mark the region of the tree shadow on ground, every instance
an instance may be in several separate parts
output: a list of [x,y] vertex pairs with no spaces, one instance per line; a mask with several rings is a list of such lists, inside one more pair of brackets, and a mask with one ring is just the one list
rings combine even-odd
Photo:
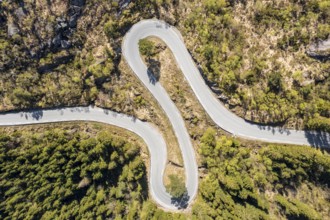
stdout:
[[187,191],[180,197],[172,197],[171,199],[171,203],[180,210],[180,209],[184,209],[188,207],[188,204],[190,197],[187,192]]
[[149,82],[153,84],[154,85],[159,81],[160,77],[160,71],[161,65],[159,61],[151,58],[150,57],[147,61],[147,73],[149,78]]

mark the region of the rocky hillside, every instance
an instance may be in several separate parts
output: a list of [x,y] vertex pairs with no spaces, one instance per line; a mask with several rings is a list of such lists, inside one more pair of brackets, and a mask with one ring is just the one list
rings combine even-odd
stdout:
[[1,110],[8,110],[22,108],[58,106],[63,105],[84,105],[96,102],[98,98],[103,97],[105,93],[108,100],[112,96],[120,95],[121,89],[117,87],[124,86],[118,77],[121,73],[118,69],[120,58],[120,42],[115,39],[122,37],[130,24],[124,23],[118,26],[118,33],[116,37],[108,35],[110,25],[111,17],[118,17],[121,11],[119,2],[107,3],[100,3],[89,1],[80,0],[64,1],[58,0],[56,1],[17,1],[13,3],[8,1],[1,1],[0,11],[1,15],[0,46],[1,50],[0,67],[1,74],[0,79],[1,86],[0,90]]
[[77,0],[65,1],[18,1],[12,2],[4,0],[0,4],[0,46],[1,50],[0,67],[0,110],[8,110],[20,108],[43,107],[66,105],[81,105],[93,103],[134,114],[134,109],[144,108],[134,102],[135,97],[126,90],[133,83],[130,74],[119,65],[121,60],[121,39],[132,24],[144,18],[160,18],[178,27],[184,36],[187,45],[209,84],[230,109],[245,119],[259,123],[279,123],[291,127],[329,130],[330,102],[329,83],[330,66],[327,49],[320,51],[320,45],[328,39],[330,31],[330,19],[329,2],[325,0],[297,1],[289,0],[271,1],[236,1],[228,0],[216,1],[208,0],[198,1],[158,0],[133,2],[129,1],[109,1],[105,2]]
[[[226,102],[228,107],[247,120],[263,123],[285,123],[290,127],[302,127],[305,122],[310,128],[321,127],[329,127],[330,106],[329,85],[330,64],[325,51],[321,54],[316,51],[315,56],[308,56],[308,49],[317,42],[321,42],[329,37],[330,31],[330,6],[328,1],[293,1],[289,0],[271,1],[258,1],[205,1],[189,3],[191,10],[182,9],[185,13],[186,19],[181,23],[186,36],[187,43],[196,59],[200,63],[205,75],[210,82],[221,91],[219,98]],[[316,118],[326,122],[322,125],[315,122]]]

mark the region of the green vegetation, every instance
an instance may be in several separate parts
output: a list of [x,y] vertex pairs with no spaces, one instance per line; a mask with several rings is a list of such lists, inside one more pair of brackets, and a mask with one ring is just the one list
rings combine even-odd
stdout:
[[[137,219],[140,215],[142,219],[180,219],[180,214],[170,214],[158,209],[147,197],[148,193],[146,175],[146,168],[139,154],[139,147],[111,134],[99,125],[98,129],[89,125],[72,125],[58,126],[35,129],[14,129],[10,131],[0,130],[0,219],[104,219],[108,218],[115,219]],[[76,132],[84,127],[87,131]]]
[[[76,27],[69,32],[70,48],[61,48],[49,46],[59,33],[54,29],[59,23],[56,19],[68,16],[69,10],[67,2],[45,2],[25,1],[24,6],[17,1],[11,2],[4,0],[0,3],[0,111],[22,108],[85,105],[93,103],[123,112],[134,113],[134,109],[147,108],[148,102],[139,91],[132,95],[132,77],[120,67],[122,37],[133,24],[142,19],[156,17],[178,27],[190,52],[201,66],[205,78],[221,90],[229,107],[239,115],[249,120],[264,123],[286,122],[290,126],[324,130],[330,132],[330,71],[330,63],[317,61],[305,55],[306,49],[311,42],[329,37],[330,29],[329,0],[314,0],[306,1],[284,0],[273,1],[261,0],[251,1],[213,0],[189,1],[147,0],[133,1],[124,9],[119,9],[117,2],[99,1],[88,1]],[[96,135],[81,131],[77,126],[34,132],[15,131],[11,132],[0,131],[0,218],[67,218],[184,219],[185,215],[165,213],[148,199],[145,166],[140,157],[138,147],[104,131]],[[228,137],[217,137],[214,130],[208,130],[201,139],[200,151],[205,169],[198,198],[192,209],[192,219],[225,218],[254,219],[281,218],[323,219],[329,216],[329,155],[308,147],[269,145],[250,147]],[[182,195],[184,188],[183,181],[172,175],[168,189],[174,196]],[[143,38],[139,43],[141,54],[151,56],[155,51],[155,45]],[[9,38],[7,25],[12,19],[20,31]],[[25,15],[18,18],[19,7],[24,7]]]
[[143,39],[139,40],[139,49],[141,54],[145,56],[149,57],[153,55],[155,50],[155,46],[153,42],[145,38],[146,39]]
[[112,38],[114,37],[118,37],[118,24],[115,22],[111,20],[107,22],[106,22],[104,26],[104,31],[106,35]]
[[309,119],[309,120],[306,125],[307,128],[313,130],[321,129],[322,130],[330,133],[330,118],[323,117],[319,116],[314,117],[316,118]]
[[[45,107],[64,105],[84,105],[92,103],[133,114],[135,109],[148,107],[131,100],[127,85],[127,79],[119,65],[121,57],[120,48],[122,37],[132,25],[142,19],[156,17],[178,27],[183,35],[188,48],[201,67],[206,78],[222,91],[222,98],[235,113],[248,120],[263,123],[285,123],[290,127],[329,130],[328,120],[321,121],[330,117],[329,74],[329,62],[320,62],[306,55],[306,49],[310,43],[327,38],[330,32],[330,21],[329,4],[327,0],[296,1],[291,0],[268,1],[264,0],[252,1],[212,0],[192,1],[142,0],[138,2],[132,2],[124,9],[119,9],[118,3],[98,2],[90,1],[86,3],[88,10],[84,10],[79,18],[77,27],[73,28],[69,48],[40,47],[56,37],[55,31],[50,28],[58,25],[58,18],[65,17],[69,10],[66,6],[58,7],[54,4],[46,5],[28,1],[24,6],[26,11],[35,11],[18,18],[15,10],[21,6],[16,2],[1,1],[0,12],[4,19],[0,19],[0,47],[4,53],[0,58],[0,84],[0,110],[8,110],[20,108]],[[142,55],[150,56],[154,53],[154,45],[145,39],[139,42]],[[20,32],[11,37],[7,36],[7,24],[12,16]],[[38,16],[43,19],[34,19]]]
[[321,219],[320,215],[313,209],[298,200],[293,199],[288,201],[286,198],[280,195],[276,195],[275,197],[275,201],[280,205],[283,210],[284,208],[284,212],[286,216],[291,218],[310,219]]
[[19,131],[9,135],[2,133],[0,140],[0,168],[1,172],[0,197],[0,214],[2,219],[23,218],[37,219],[46,218],[61,218],[65,219],[76,218],[98,218],[102,219],[122,215],[128,212],[132,216],[136,215],[137,205],[143,201],[146,195],[142,188],[146,181],[144,164],[138,155],[139,151],[138,147],[130,144],[117,137],[113,137],[109,132],[101,132],[94,138],[67,130],[63,131],[57,129],[47,131],[41,134],[22,135]]
[[207,170],[205,176],[200,185],[200,194],[196,202],[193,206],[193,215],[198,219],[203,219],[214,218],[218,216],[225,219],[267,219],[271,218],[279,219],[280,217],[306,219],[323,219],[328,216],[330,204],[326,195],[329,191],[330,165],[330,159],[329,155],[311,147],[270,145],[261,147],[248,147],[241,144],[236,140],[224,136],[216,137],[214,129],[208,129],[201,139],[201,145],[199,153],[203,156],[203,165]]
[[186,192],[187,191],[185,185],[184,181],[179,177],[175,175],[169,175],[169,178],[170,182],[166,187],[169,193],[175,198],[179,198],[183,196]]
[[302,118],[307,128],[326,130],[329,129],[330,124],[313,123],[313,127],[307,122],[320,116],[330,118],[329,73],[329,62],[318,62],[306,55],[306,49],[310,43],[330,36],[330,21],[329,4],[327,0],[296,1],[290,0],[268,1],[264,0],[252,1],[233,1],[229,0],[219,1],[204,0],[184,5],[191,8],[191,12],[184,15],[182,28],[184,32],[186,41],[196,59],[200,62],[206,78],[217,85],[221,92],[226,96],[223,100],[228,103],[230,108],[242,117],[252,121],[264,123],[279,123],[286,122],[288,126],[301,127]]

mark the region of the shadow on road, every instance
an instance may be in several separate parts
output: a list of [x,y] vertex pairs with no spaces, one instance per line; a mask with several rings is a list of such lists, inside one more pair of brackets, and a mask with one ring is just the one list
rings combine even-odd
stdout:
[[43,116],[43,110],[36,110],[32,112],[31,117],[36,120],[38,120],[42,118]]
[[[303,130],[305,137],[306,137],[309,144],[309,145],[313,146],[317,148],[321,148],[323,149],[330,150],[330,134],[326,132],[322,131],[311,131],[305,130],[304,132]],[[292,132],[291,130],[278,126],[278,124],[270,125],[262,125],[245,120],[247,122],[251,125],[253,126],[257,126],[257,128],[261,131],[265,130],[268,131],[272,132],[273,135],[280,134],[289,136]]]
[[329,133],[318,131],[320,132],[312,131],[305,131],[305,135],[307,139],[310,144],[311,145],[320,148],[325,148],[326,150],[330,150],[330,134],[327,134]]
[[259,130],[264,130],[271,131],[274,136],[276,133],[277,132],[281,134],[283,134],[290,135],[291,133],[292,132],[288,129],[283,127],[280,127],[276,125],[272,126],[268,125],[262,125],[248,121],[244,120],[247,122],[252,125],[256,125],[257,126]]
[[87,106],[80,106],[78,107],[70,107],[70,111],[72,112],[76,112],[81,113],[82,112],[89,113],[90,111],[89,107]]
[[107,109],[103,109],[103,111],[107,116],[109,114],[109,110]]

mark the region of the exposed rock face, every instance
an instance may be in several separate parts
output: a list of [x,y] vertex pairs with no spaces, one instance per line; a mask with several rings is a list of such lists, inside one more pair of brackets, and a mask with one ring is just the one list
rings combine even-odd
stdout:
[[15,10],[15,14],[19,20],[19,21],[23,21],[22,20],[26,15],[23,8],[21,7]]
[[69,7],[67,16],[68,15],[67,19],[63,18],[58,18],[56,19],[57,23],[55,27],[56,32],[57,34],[52,40],[52,46],[51,44],[53,50],[62,49],[67,49],[71,47],[71,45],[70,38],[77,24],[78,19],[81,14],[82,10],[82,8],[85,4],[85,0],[72,0]]
[[120,9],[123,9],[128,6],[131,1],[132,0],[114,0],[114,2],[115,2],[119,5]]
[[[52,40],[52,49],[58,49],[62,48],[63,49],[67,49],[71,46],[71,42],[69,40],[72,34],[73,30],[70,26],[69,28],[68,22],[66,19],[60,18],[58,18],[56,19],[57,23],[55,29],[57,34]],[[75,23],[74,27],[76,25]]]
[[70,28],[72,28],[76,26],[77,25],[78,15],[79,14],[75,14],[69,18],[69,24]]
[[19,31],[18,27],[13,23],[8,23],[8,30],[7,28],[8,36],[10,37],[18,33]]
[[81,7],[85,5],[85,0],[71,0],[71,5]]
[[308,55],[316,59],[319,59],[323,61],[328,60],[330,60],[330,36],[327,40],[319,41],[316,42],[311,44],[308,49],[307,52]]
[[[19,72],[23,72],[26,70],[35,69],[40,73],[51,72],[53,68],[71,61],[83,43],[84,39],[80,38],[84,32],[77,34],[76,30],[80,20],[87,0],[74,0],[64,1],[60,0],[52,1],[13,1],[9,4],[1,4],[0,0],[0,36],[1,40],[0,45],[3,49],[0,53],[5,55],[0,57],[0,72],[5,71],[10,75]],[[39,62],[42,58],[43,62]]]

